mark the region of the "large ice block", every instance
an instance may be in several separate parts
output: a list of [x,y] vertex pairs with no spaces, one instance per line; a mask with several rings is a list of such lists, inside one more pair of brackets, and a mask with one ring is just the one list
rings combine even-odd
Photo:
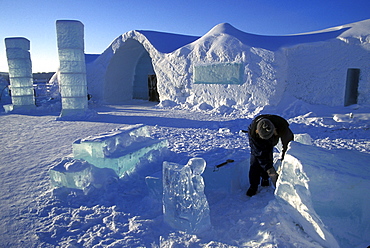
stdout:
[[163,208],[164,220],[173,228],[193,233],[200,233],[211,228],[210,215],[210,211],[207,199],[204,190],[204,182],[201,175],[205,169],[207,163],[201,158],[192,158],[186,165],[182,165],[165,161],[163,164]]
[[80,21],[74,20],[57,20],[56,22],[57,34],[57,38],[58,48],[67,49],[84,49],[84,26]]
[[81,22],[72,20],[58,20],[56,23],[58,50],[60,64],[59,73],[60,74],[59,79],[60,89],[62,100],[62,109],[61,118],[76,115],[85,112],[88,107],[87,90],[86,69],[84,51],[84,27]]
[[31,108],[35,107],[34,92],[33,86],[32,71],[32,67],[29,50],[30,48],[30,42],[28,39],[21,37],[15,37],[13,38],[6,38],[5,40],[7,57],[9,70],[9,74],[11,94],[12,102],[14,110],[26,108]]
[[360,247],[369,235],[369,224],[370,216],[369,212],[370,198],[368,191],[370,187],[370,169],[369,165],[370,155],[352,150],[341,149],[337,150],[329,150],[314,146],[291,142],[290,147],[283,162],[280,176],[277,184],[276,197],[283,207],[289,213],[296,223],[300,224],[311,237],[324,247]]
[[64,187],[71,188],[80,189],[84,190],[90,186],[94,186],[96,188],[100,188],[113,181],[117,180],[118,176],[114,172],[113,170],[103,169],[98,168],[91,164],[86,161],[67,157],[62,159],[54,164],[49,173],[52,185],[55,187]]
[[87,187],[91,183],[92,179],[92,168],[91,164],[85,161],[81,160],[77,160],[69,158],[65,158],[60,161],[54,164],[52,168],[49,172],[50,177],[52,185],[56,187],[66,187],[70,188],[83,189]]
[[151,138],[147,127],[141,124],[128,126],[95,136],[88,137],[83,139],[76,140],[73,144],[73,154],[75,158],[83,159],[101,168],[111,168],[121,177],[134,171],[137,164],[142,163],[143,160],[154,161],[165,152],[167,151],[167,140],[160,140]]
[[243,65],[239,63],[216,63],[217,64],[194,65],[194,83],[197,84],[243,84]]

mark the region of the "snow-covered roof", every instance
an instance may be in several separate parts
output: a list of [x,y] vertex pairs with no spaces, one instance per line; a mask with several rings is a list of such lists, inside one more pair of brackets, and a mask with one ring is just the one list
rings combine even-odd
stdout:
[[140,33],[145,36],[150,43],[160,52],[165,53],[169,53],[174,51],[177,49],[202,38],[204,39],[211,36],[226,35],[232,36],[236,38],[242,43],[251,47],[255,47],[262,48],[273,51],[277,50],[283,47],[291,46],[304,43],[308,43],[324,41],[337,38],[346,39],[350,37],[358,38],[370,36],[370,19],[350,24],[313,32],[299,34],[276,36],[260,35],[244,32],[234,27],[228,23],[222,23],[217,25],[202,37],[152,31],[142,30],[136,30]]
[[153,31],[141,30],[140,30],[136,32],[138,32],[144,35],[153,46],[160,52],[165,53],[169,53],[174,51],[181,47],[182,47],[190,43],[191,43],[200,38],[201,37],[195,36],[193,36],[176,34],[161,32]]

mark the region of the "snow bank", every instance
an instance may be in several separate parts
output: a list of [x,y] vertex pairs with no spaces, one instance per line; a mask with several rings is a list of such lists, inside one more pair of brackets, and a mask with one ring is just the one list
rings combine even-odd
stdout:
[[326,247],[355,247],[370,241],[368,234],[370,230],[370,217],[368,209],[370,202],[370,196],[366,193],[370,187],[370,169],[368,165],[370,155],[348,150],[326,150],[313,146],[292,142],[285,158],[275,194],[285,210],[291,214],[293,218],[303,229],[309,235],[322,245]]

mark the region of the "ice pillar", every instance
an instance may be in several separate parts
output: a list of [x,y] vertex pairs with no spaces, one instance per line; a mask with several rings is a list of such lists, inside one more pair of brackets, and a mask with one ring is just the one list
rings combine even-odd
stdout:
[[56,24],[58,51],[60,64],[59,75],[59,80],[62,103],[62,110],[61,117],[84,113],[88,106],[87,99],[87,90],[86,69],[84,53],[84,26],[80,21],[70,20],[57,20]]
[[206,165],[205,159],[200,158],[192,158],[185,166],[165,161],[163,164],[163,207],[164,219],[171,227],[188,232],[198,234],[211,228],[209,205],[204,192],[204,184],[203,177],[200,175],[204,172]]
[[31,60],[30,55],[30,42],[28,39],[21,37],[13,37],[11,38],[5,38],[6,51],[8,63],[11,92],[12,105],[14,110],[19,109],[27,108],[31,108],[35,107],[34,91],[33,87],[32,68]]

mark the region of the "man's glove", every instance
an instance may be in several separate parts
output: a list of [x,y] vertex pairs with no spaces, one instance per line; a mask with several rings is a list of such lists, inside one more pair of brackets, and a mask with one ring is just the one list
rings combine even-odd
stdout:
[[271,168],[267,170],[268,176],[269,176],[274,187],[276,188],[276,183],[278,178],[278,174],[273,166],[272,168]]

